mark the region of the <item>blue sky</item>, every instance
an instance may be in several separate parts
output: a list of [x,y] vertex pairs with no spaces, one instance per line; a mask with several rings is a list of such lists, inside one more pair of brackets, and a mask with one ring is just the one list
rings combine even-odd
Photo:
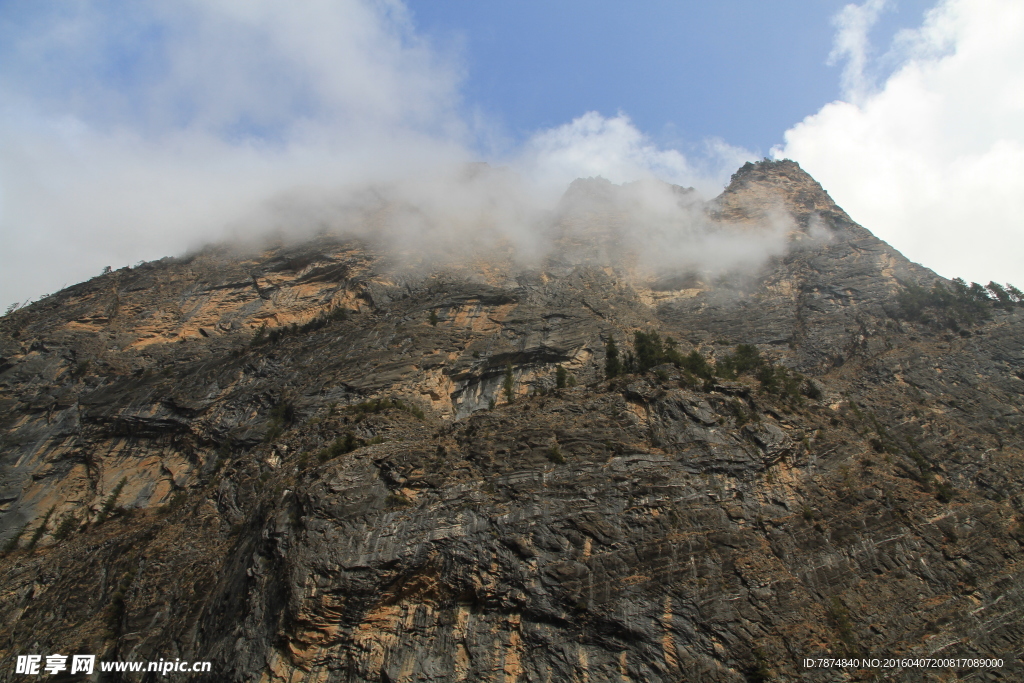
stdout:
[[[407,1],[418,29],[441,45],[454,45],[462,56],[467,79],[462,90],[467,106],[477,108],[504,126],[508,136],[520,140],[538,130],[558,126],[592,109],[610,117],[622,110],[659,144],[686,149],[714,136],[763,156],[783,140],[782,134],[796,122],[841,96],[840,66],[827,64],[835,32],[831,20],[846,4],[832,0],[809,2],[805,0],[694,2],[659,0],[633,3],[572,0],[553,2],[499,0],[477,3],[440,0]],[[880,45],[887,45],[898,30],[918,26],[932,1],[904,1],[882,13],[870,36]]]
[[[601,175],[617,183],[647,178],[694,186],[707,197],[717,194],[742,162],[767,156],[795,158],[858,222],[943,276],[1024,284],[1024,4],[1017,0],[933,0],[648,2],[379,0],[184,0],[171,4],[81,0],[65,3],[0,0],[0,240],[0,305],[27,301],[101,271],[181,252],[213,240],[254,237],[276,230],[297,233],[342,220],[339,205],[360,185],[389,183],[436,213],[434,222],[463,223],[483,206],[501,206],[494,230],[525,245],[526,225],[576,177]],[[514,169],[519,184],[467,189],[456,184],[451,170],[478,159]],[[400,225],[408,241],[430,226]]]

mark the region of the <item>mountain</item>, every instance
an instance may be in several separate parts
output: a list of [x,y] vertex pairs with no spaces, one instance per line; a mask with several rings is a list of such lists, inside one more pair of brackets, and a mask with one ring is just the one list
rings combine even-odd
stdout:
[[[255,249],[221,246],[103,274],[0,318],[0,540],[6,551],[0,562],[0,681],[14,681],[17,655],[90,652],[104,661],[205,660],[213,670],[183,679],[217,681],[510,681],[1024,680],[1024,458],[1024,308],[1013,290],[963,287],[913,263],[856,223],[793,161],[762,162],[741,167],[722,195],[707,203],[681,187],[668,192],[703,228],[686,244],[721,267],[679,266],[672,242],[652,241],[673,258],[651,259],[631,239],[651,224],[631,208],[647,188],[577,180],[552,218],[551,251],[530,266],[506,255],[415,268],[378,243],[331,234]],[[880,658],[875,667],[807,668],[805,658]],[[935,669],[902,660],[938,659]],[[158,680],[127,672],[115,680]]]

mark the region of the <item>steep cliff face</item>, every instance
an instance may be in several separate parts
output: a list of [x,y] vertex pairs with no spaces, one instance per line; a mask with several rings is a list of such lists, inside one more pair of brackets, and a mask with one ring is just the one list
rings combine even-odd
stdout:
[[[536,268],[496,260],[440,270],[399,268],[367,244],[332,236],[247,254],[218,249],[105,274],[0,319],[0,488],[3,585],[0,589],[0,680],[13,680],[15,654],[86,651],[108,659],[208,659],[215,667],[208,680],[317,681],[487,681],[872,680],[879,670],[806,670],[802,658],[832,655],[1001,657],[1000,670],[905,669],[899,680],[1020,679],[1024,638],[1022,400],[1024,392],[1024,308],[986,306],[987,319],[954,330],[901,315],[900,286],[937,279],[858,226],[792,161],[742,167],[722,196],[704,206],[683,190],[677,196],[712,220],[754,233],[774,216],[786,216],[785,250],[754,270],[725,273],[639,268],[619,239],[628,225],[612,204],[566,205],[553,230],[558,251]],[[755,344],[766,363],[730,378],[695,375],[670,363],[605,381],[607,342],[629,351],[635,331],[655,331],[724,369],[737,344]],[[591,182],[566,195],[617,192]]]

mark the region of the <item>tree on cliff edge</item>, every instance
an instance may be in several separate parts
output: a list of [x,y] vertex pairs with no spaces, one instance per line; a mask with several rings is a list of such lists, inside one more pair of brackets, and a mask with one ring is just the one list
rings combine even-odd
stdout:
[[506,397],[507,403],[512,404],[514,397],[514,383],[513,370],[511,362],[508,362],[506,366],[503,387],[504,392]]

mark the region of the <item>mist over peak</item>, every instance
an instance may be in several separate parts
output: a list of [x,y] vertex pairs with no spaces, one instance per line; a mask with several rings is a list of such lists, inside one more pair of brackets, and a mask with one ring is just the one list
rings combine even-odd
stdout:
[[336,188],[305,189],[283,193],[238,226],[234,241],[258,247],[268,239],[296,243],[323,233],[359,239],[388,255],[396,268],[421,270],[459,268],[476,261],[504,261],[516,269],[541,267],[549,258],[564,263],[622,267],[638,279],[665,273],[696,273],[713,277],[732,271],[756,272],[770,258],[784,254],[797,225],[780,196],[730,198],[733,215],[722,217],[719,200],[707,202],[697,190],[650,178],[618,184],[600,176],[575,179],[553,202],[551,188],[540,185],[512,167],[475,162],[436,167],[433,172],[379,183]]
[[[587,111],[569,122],[533,132],[520,145],[505,142],[499,126],[463,108],[460,90],[465,68],[457,54],[418,35],[403,4],[351,0],[314,3],[298,11],[269,0],[240,5],[231,2],[188,3],[170,8],[139,6],[126,13],[98,1],[20,12],[0,29],[0,55],[23,68],[0,73],[0,148],[0,227],[6,242],[0,257],[0,304],[26,300],[114,267],[183,252],[223,238],[247,243],[272,233],[293,239],[340,227],[373,237],[403,248],[453,254],[506,242],[524,259],[537,258],[549,240],[545,219],[573,179],[601,174],[617,183],[658,177],[712,194],[724,185],[728,172],[750,155],[723,143],[711,145],[698,160],[656,144],[623,113],[609,116]],[[494,163],[487,169],[470,165],[481,158]]]

